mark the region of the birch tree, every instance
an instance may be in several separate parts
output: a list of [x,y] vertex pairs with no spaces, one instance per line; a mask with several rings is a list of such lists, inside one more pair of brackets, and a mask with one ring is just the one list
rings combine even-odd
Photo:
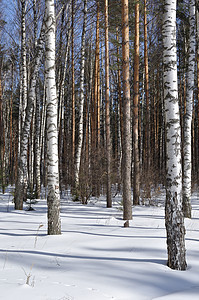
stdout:
[[[74,167],[75,155],[75,124],[76,126],[75,117],[75,73],[74,56],[74,24],[75,10],[74,12],[75,4],[75,0],[72,0],[72,30],[71,51],[72,69],[72,120],[71,124],[72,134],[72,171]],[[74,177],[74,172],[73,175]]]
[[84,83],[85,63],[85,37],[86,33],[87,15],[87,0],[84,0],[84,18],[82,34],[81,56],[81,66],[80,85],[80,95],[79,114],[79,135],[77,145],[76,161],[75,166],[75,182],[76,192],[78,193],[77,191],[79,187],[79,178],[80,164],[82,148],[83,140],[83,117],[84,97]]
[[191,169],[192,171],[191,144],[192,121],[193,99],[194,82],[195,62],[195,5],[195,0],[189,0],[189,28],[188,63],[187,77],[186,98],[186,112],[184,116],[184,139],[183,152],[184,158],[183,163],[184,161],[183,188],[183,206],[184,216],[191,219],[191,179],[192,175]]
[[[22,135],[22,128],[24,124],[25,118],[25,114],[27,102],[27,75],[26,48],[26,24],[25,20],[26,10],[26,6],[27,4],[25,0],[22,0],[18,3],[21,3],[21,52],[21,56],[20,77],[20,91],[19,112],[19,116],[18,121],[19,119],[18,128],[18,156],[20,156],[21,141]],[[23,179],[23,183],[24,185],[23,190],[27,189],[27,178],[26,178],[24,173],[20,175],[24,177]],[[20,204],[20,209],[22,209],[22,207]],[[23,203],[22,201],[21,204]]]
[[26,53],[26,27],[25,22],[26,6],[26,2],[25,0],[21,0],[21,41],[21,50],[22,68],[22,122],[24,122],[25,118],[25,111],[27,103],[27,72]]
[[36,198],[39,198],[40,196],[40,169],[41,153],[40,134],[41,127],[40,108],[41,103],[40,98],[39,82],[37,83],[36,92],[36,113],[35,119],[36,117],[35,128],[35,174],[36,192]]
[[15,209],[23,210],[23,200],[26,199],[27,175],[27,158],[28,140],[29,136],[32,117],[36,94],[36,84],[38,72],[40,66],[44,48],[44,24],[41,29],[40,39],[39,40],[37,46],[34,68],[31,79],[30,83],[30,87],[28,99],[24,124],[22,131],[20,146],[20,154],[18,159],[18,163],[17,180],[15,192]]
[[54,0],[45,0],[45,23],[46,27],[45,40],[45,77],[46,85],[47,107],[46,114],[47,112],[47,166],[48,170],[47,174],[48,188],[47,202],[48,206],[48,235],[54,235],[61,234],[60,207],[59,181],[58,158],[58,139],[57,116],[57,97],[56,92],[55,69],[55,15]]
[[181,137],[180,118],[178,100],[177,62],[176,51],[176,0],[164,0],[163,27],[162,26],[163,45],[164,49],[163,54],[163,60],[164,72],[163,76],[164,92],[165,113],[166,121],[166,137],[167,157],[166,161],[167,165],[166,200],[165,215],[165,221],[167,236],[168,266],[173,269],[182,270],[186,270],[185,243],[185,231],[182,204],[182,181],[181,158]]

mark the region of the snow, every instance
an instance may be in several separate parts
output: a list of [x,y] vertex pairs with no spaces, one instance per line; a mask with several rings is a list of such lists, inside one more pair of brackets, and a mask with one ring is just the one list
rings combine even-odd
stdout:
[[46,234],[47,230],[46,199],[41,199],[34,205],[35,211],[15,211],[12,201],[12,196],[8,191],[4,195],[0,194],[0,288],[2,300],[20,299],[39,300],[144,300],[154,299],[169,300],[199,299],[199,205],[196,193],[192,198],[193,216],[191,220],[186,219],[186,241],[188,269],[184,271],[175,271],[168,268],[166,264],[167,259],[164,217],[164,205],[159,194],[158,205],[133,207],[133,217],[129,228],[124,228],[124,223],[122,219],[121,198],[114,197],[114,208],[106,208],[104,197],[90,201],[88,205],[84,206],[79,203],[71,201],[70,195],[66,193],[61,199],[61,210],[62,236],[50,236]]

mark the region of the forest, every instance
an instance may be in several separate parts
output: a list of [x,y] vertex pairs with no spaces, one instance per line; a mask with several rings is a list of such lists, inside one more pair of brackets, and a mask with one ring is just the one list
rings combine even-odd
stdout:
[[167,243],[168,267],[177,270],[187,270],[184,219],[192,217],[191,193],[198,188],[199,171],[199,1],[189,0],[134,0],[130,1],[126,0],[1,0],[0,28],[0,185],[2,194],[6,193],[7,187],[13,186],[13,202],[15,211],[23,211],[26,202],[41,198],[42,189],[46,190],[47,203],[48,235],[60,235],[62,231],[60,215],[60,200],[66,191],[70,191],[72,201],[81,203],[83,207],[89,204],[92,197],[98,199],[102,196],[106,196],[106,208],[112,208],[114,198],[120,195],[124,223],[124,227],[128,227],[133,217],[134,208],[152,202],[152,192],[166,190],[165,199],[165,222]]

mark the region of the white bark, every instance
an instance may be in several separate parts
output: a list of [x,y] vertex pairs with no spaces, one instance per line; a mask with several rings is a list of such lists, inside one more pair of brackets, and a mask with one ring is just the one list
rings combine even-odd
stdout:
[[[28,179],[28,186],[30,193],[33,193],[34,186],[33,188],[34,182],[33,184],[34,180],[34,145],[35,127],[35,104],[34,102],[33,108],[32,119],[30,131],[29,142],[29,162]],[[34,97],[36,100],[36,93]]]
[[183,149],[184,161],[183,187],[183,209],[185,217],[191,218],[191,175],[192,177],[191,171],[192,167],[191,164],[191,133],[192,117],[193,101],[194,79],[195,63],[195,32],[195,0],[189,0],[189,24],[188,59],[187,83],[186,92],[186,113],[184,117],[184,145]]
[[79,114],[79,134],[76,153],[75,172],[74,179],[75,177],[75,185],[77,189],[79,185],[79,178],[80,164],[82,148],[83,140],[83,117],[84,97],[84,83],[85,63],[85,37],[86,33],[87,17],[87,0],[84,0],[84,18],[82,34],[81,56],[81,66],[80,85],[80,95]]
[[163,26],[162,30],[164,51],[163,52],[164,76],[163,80],[164,84],[164,96],[166,120],[167,160],[167,175],[166,198],[166,217],[165,221],[167,233],[168,266],[173,269],[182,270],[186,269],[185,248],[185,234],[184,221],[182,209],[182,181],[181,158],[181,139],[180,118],[178,100],[177,62],[176,53],[176,0],[164,0],[164,5]]
[[37,51],[34,67],[33,73],[31,79],[29,94],[27,106],[26,111],[26,115],[24,125],[22,129],[21,141],[20,146],[20,155],[18,159],[18,171],[16,188],[15,193],[15,209],[23,209],[23,201],[26,197],[27,179],[27,158],[28,140],[30,132],[30,129],[32,116],[35,100],[35,91],[37,75],[39,70],[40,65],[44,47],[44,26],[42,26],[40,38],[38,42]]
[[36,111],[35,116],[36,120],[35,125],[35,174],[36,192],[36,197],[39,198],[40,196],[40,180],[41,182],[40,175],[40,167],[41,155],[40,136],[41,123],[40,112],[40,92],[38,83],[37,82],[36,93]]
[[27,103],[27,72],[26,53],[26,28],[25,19],[26,9],[25,0],[21,0],[21,57],[20,76],[20,94],[19,113],[18,136],[18,155],[20,155],[20,147],[21,139],[22,129],[25,119],[25,111]]
[[45,130],[46,128],[46,84],[44,80],[44,89],[43,102],[41,116],[41,121],[40,138],[41,156],[41,182],[46,188],[45,181],[45,168],[44,164],[45,162],[46,146],[45,148],[46,140]]
[[48,208],[48,234],[52,235],[55,234],[61,234],[60,209],[59,181],[58,158],[58,139],[57,116],[57,97],[56,93],[55,70],[55,17],[54,0],[45,0],[45,13],[46,35],[45,33],[46,40],[45,63],[46,94],[47,98],[47,155],[48,173],[47,177],[48,183],[48,194],[47,198]]
[[26,5],[25,0],[21,0],[21,11],[22,9],[21,16],[21,48],[22,66],[22,127],[25,120],[25,112],[27,104],[27,72],[26,53],[26,27],[25,23]]

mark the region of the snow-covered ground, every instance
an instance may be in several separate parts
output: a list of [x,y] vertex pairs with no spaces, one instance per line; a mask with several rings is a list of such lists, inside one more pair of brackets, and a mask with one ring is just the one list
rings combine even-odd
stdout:
[[199,201],[196,193],[192,198],[193,214],[192,220],[185,220],[186,225],[187,271],[176,271],[169,269],[166,265],[167,258],[164,219],[164,204],[157,206],[142,206],[133,208],[133,218],[128,229],[123,227],[122,213],[118,198],[114,197],[114,208],[107,209],[103,198],[93,200],[86,206],[70,201],[70,197],[66,193],[63,198],[61,207],[62,235],[58,236],[47,236],[46,200],[40,200],[35,206],[35,211],[14,211],[11,194],[7,193],[4,195],[0,194],[0,300],[19,300],[23,299],[34,300],[140,300],[148,299],[180,300],[199,299]]

